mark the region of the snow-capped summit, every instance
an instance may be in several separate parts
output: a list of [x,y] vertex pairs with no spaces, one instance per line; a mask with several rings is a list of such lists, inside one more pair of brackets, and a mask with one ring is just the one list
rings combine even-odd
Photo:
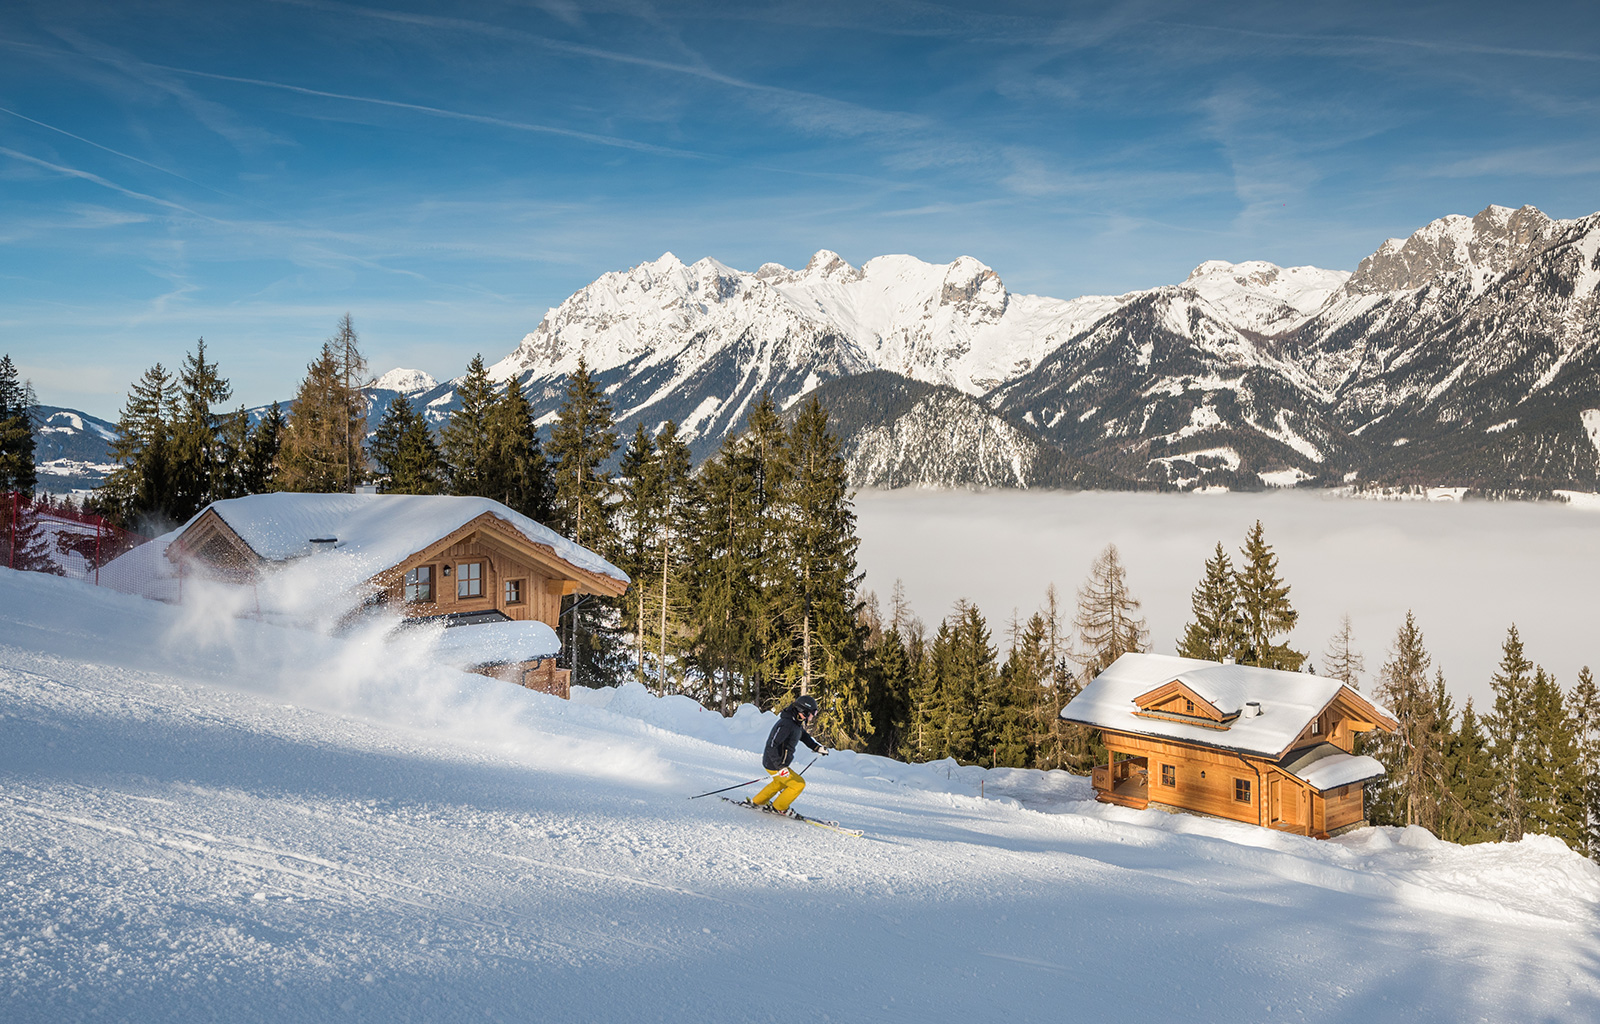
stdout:
[[407,396],[427,391],[437,386],[437,381],[429,374],[421,370],[405,368],[394,368],[383,374],[370,385],[373,389],[390,391]]
[[1265,261],[1229,262],[1211,259],[1198,265],[1183,283],[1215,307],[1236,327],[1263,334],[1274,334],[1294,327],[1316,312],[1351,276],[1349,272],[1306,266],[1282,268]]

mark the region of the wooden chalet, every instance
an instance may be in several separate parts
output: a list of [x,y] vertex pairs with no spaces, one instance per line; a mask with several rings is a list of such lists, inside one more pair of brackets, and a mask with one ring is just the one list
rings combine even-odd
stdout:
[[1063,720],[1099,729],[1109,753],[1105,764],[1094,767],[1093,784],[1099,801],[1142,809],[1154,804],[1319,838],[1365,824],[1363,783],[1385,773],[1378,760],[1353,753],[1356,735],[1378,729],[1392,731],[1398,726],[1390,712],[1336,679],[1299,673],[1148,654],[1126,654],[1093,680],[1060,712]]
[[[259,583],[267,573],[290,567],[326,576],[333,588],[347,595],[347,619],[379,606],[398,609],[409,624],[436,622],[450,629],[448,648],[462,666],[566,697],[570,670],[557,666],[562,598],[573,595],[620,596],[628,588],[628,576],[599,556],[491,499],[454,496],[274,493],[214,502],[172,535],[165,557],[188,570],[235,583]],[[473,649],[481,647],[482,659],[474,660]]]

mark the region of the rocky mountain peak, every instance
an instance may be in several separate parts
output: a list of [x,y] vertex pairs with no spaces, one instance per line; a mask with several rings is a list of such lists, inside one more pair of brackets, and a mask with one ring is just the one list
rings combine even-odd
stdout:
[[405,368],[394,368],[374,380],[370,387],[380,390],[392,391],[407,396],[427,391],[437,386],[437,381],[429,374],[421,370]]
[[1553,220],[1534,207],[1510,208],[1491,205],[1472,217],[1451,214],[1423,226],[1406,239],[1390,238],[1360,264],[1347,285],[1351,291],[1366,294],[1399,290],[1413,290],[1459,277],[1473,293],[1481,291],[1489,282],[1532,256],[1567,226],[1567,222]]
[[1009,295],[998,275],[985,264],[969,256],[962,256],[950,264],[945,274],[939,301],[941,305],[964,307],[966,311],[986,319],[996,319],[1005,311]]

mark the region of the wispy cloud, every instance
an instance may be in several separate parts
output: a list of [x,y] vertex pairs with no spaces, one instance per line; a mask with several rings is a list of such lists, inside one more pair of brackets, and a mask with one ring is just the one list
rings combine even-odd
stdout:
[[210,218],[176,202],[125,187],[94,173],[46,160],[6,147],[0,147],[0,154],[26,164],[38,167],[64,176],[86,181],[130,198],[155,205],[196,218]]
[[1376,48],[1418,50],[1444,54],[1476,56],[1501,56],[1542,60],[1600,63],[1600,54],[1582,51],[1507,46],[1446,39],[1422,39],[1379,35],[1295,33],[1176,21],[1163,21],[1154,23],[1191,31],[1255,39],[1306,44],[1323,52],[1369,52]]

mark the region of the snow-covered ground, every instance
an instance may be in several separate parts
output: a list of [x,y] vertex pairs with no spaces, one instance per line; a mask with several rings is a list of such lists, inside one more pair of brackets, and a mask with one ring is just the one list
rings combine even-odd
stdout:
[[1200,818],[1098,806],[1080,777],[832,755],[812,768],[799,808],[866,829],[857,839],[686,796],[762,776],[754,753],[772,720],[748,707],[727,721],[680,698],[654,699],[638,687],[580,693],[572,703],[437,667],[372,635],[336,640],[221,615],[194,588],[180,609],[61,579],[0,571],[0,1019],[7,1021],[948,1021],[1591,1021],[1600,1018],[1600,869],[1548,839],[1458,849],[1419,831],[1368,829],[1325,843]]

